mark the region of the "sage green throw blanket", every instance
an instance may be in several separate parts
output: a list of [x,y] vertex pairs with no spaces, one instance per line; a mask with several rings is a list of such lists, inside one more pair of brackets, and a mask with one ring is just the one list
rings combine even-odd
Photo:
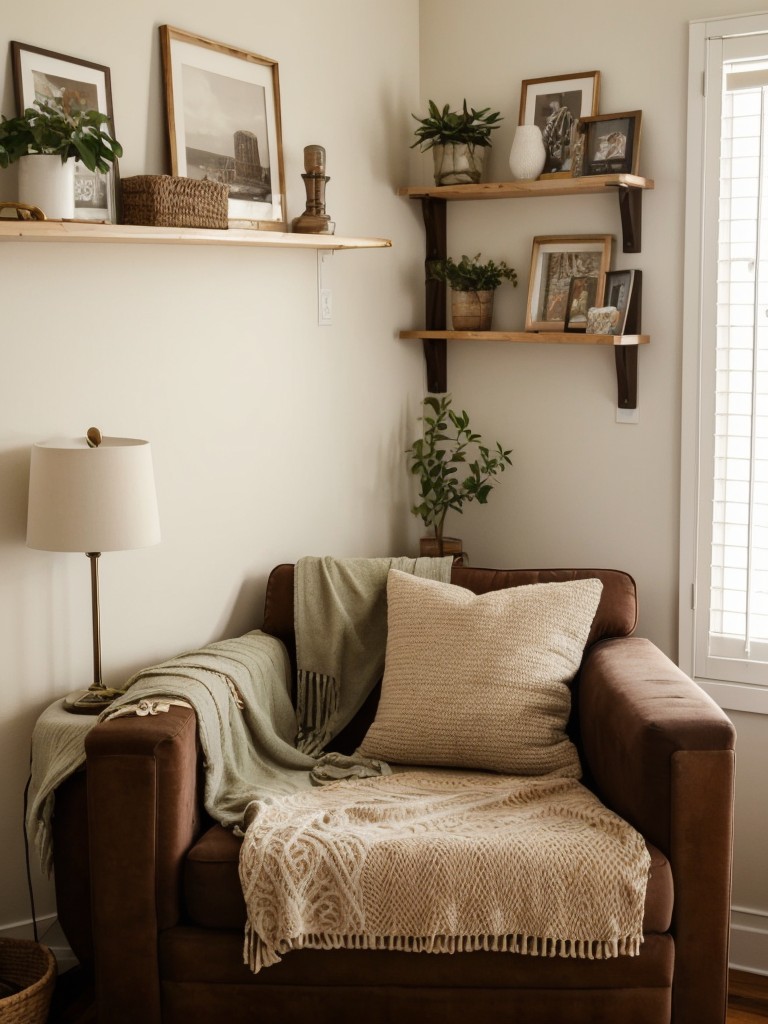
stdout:
[[299,721],[298,749],[315,756],[352,719],[383,674],[387,634],[386,586],[389,569],[395,569],[425,578],[449,583],[452,558],[356,558],[306,557],[297,561],[294,594],[294,614],[297,656],[297,710]]

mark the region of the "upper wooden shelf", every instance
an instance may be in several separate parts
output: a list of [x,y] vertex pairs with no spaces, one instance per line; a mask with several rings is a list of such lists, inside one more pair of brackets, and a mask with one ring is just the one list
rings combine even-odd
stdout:
[[355,238],[332,235],[310,234],[242,229],[220,229],[170,228],[108,224],[84,221],[27,221],[0,219],[0,241],[131,243],[217,245],[306,249],[338,250],[391,247],[391,241],[383,238]]
[[615,188],[638,190],[652,190],[656,186],[653,180],[631,174],[609,174],[571,178],[567,177],[508,182],[493,182],[474,184],[438,186],[407,186],[398,188],[397,194],[414,198],[429,198],[451,200],[501,199],[566,195],[600,194]]

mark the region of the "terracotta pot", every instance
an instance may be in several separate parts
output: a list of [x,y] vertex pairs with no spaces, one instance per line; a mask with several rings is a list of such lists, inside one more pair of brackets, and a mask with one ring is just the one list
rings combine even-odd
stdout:
[[494,295],[494,290],[472,291],[458,291],[451,289],[451,313],[453,330],[469,330],[486,331],[491,329]]

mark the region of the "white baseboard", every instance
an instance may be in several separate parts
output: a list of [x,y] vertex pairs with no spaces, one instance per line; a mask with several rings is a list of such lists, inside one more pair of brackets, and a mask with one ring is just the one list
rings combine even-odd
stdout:
[[730,968],[768,976],[768,912],[742,907],[733,906],[731,915]]
[[[55,914],[49,914],[37,919],[38,939],[50,948],[56,958],[58,973],[61,974],[70,968],[76,966],[79,962],[70,947],[59,925]],[[0,926],[0,937],[34,940],[34,932],[32,920]]]

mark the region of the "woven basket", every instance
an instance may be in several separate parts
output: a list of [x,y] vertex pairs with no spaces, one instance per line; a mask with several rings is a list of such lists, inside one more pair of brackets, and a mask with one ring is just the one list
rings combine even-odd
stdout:
[[165,175],[139,175],[123,179],[121,184],[122,190],[123,222],[127,224],[167,227],[185,227],[226,229],[228,225],[228,185],[217,182]]
[[56,960],[48,947],[29,940],[0,938],[0,1024],[44,1024],[47,1019],[56,977]]

